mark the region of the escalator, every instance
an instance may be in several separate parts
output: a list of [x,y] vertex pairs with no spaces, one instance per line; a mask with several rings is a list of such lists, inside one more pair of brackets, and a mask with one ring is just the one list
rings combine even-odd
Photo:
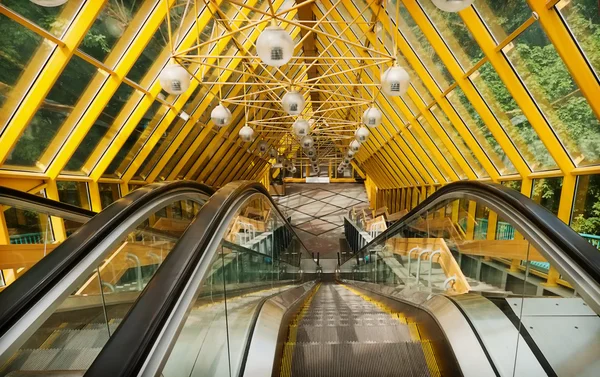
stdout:
[[[445,186],[336,268],[334,284],[325,276],[264,189],[257,183],[235,182],[215,192],[176,234],[153,229],[152,238],[161,235],[169,250],[143,279],[132,279],[135,290],[104,284],[102,257],[82,275],[75,265],[63,270],[68,276],[84,275],[71,288],[93,275],[99,283],[98,291],[71,295],[54,311],[21,332],[29,332],[16,347],[5,347],[5,337],[0,333],[2,375],[21,376],[328,376],[595,376],[600,367],[600,254],[550,213],[528,199],[501,186],[467,182]],[[500,221],[514,227],[512,239],[498,237]],[[63,279],[58,279],[37,295],[42,303]],[[488,212],[490,220],[485,231],[473,212]],[[544,274],[534,266],[549,262],[558,271]],[[115,244],[104,245],[104,258],[115,254]],[[118,276],[136,276],[135,267]],[[134,227],[120,233],[129,235]],[[67,305],[70,298],[79,304]]]

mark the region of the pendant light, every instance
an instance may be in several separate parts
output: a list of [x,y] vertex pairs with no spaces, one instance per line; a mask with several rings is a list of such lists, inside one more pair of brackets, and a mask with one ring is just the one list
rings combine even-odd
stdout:
[[303,148],[308,149],[306,148],[310,148],[313,146],[314,142],[313,138],[309,135],[305,135],[301,140],[301,144]]
[[185,92],[189,88],[190,84],[191,76],[185,68],[179,64],[175,63],[170,63],[164,68],[159,75],[159,82],[163,90],[170,94],[175,95],[179,95]]
[[40,6],[45,7],[55,7],[60,6],[66,3],[69,0],[29,0],[33,3]]
[[432,0],[433,4],[438,8],[443,11],[448,12],[458,12],[463,10],[470,6],[475,0]]
[[285,112],[289,115],[297,115],[301,114],[304,109],[305,105],[305,100],[303,96],[297,91],[290,91],[285,94],[282,99],[282,106]]
[[344,164],[348,165],[350,164],[352,159],[349,157],[345,157],[343,161],[344,161]]
[[240,129],[239,134],[240,137],[243,142],[251,142],[254,138],[254,131],[250,126],[246,125]]
[[272,158],[277,158],[278,154],[276,149],[272,148],[269,151],[269,156]]
[[314,156],[310,156],[309,159],[311,162],[312,163],[318,162],[317,161],[317,157],[316,155]]
[[309,128],[309,122],[303,119],[297,119],[292,126],[293,131],[296,136],[301,138],[305,136],[307,136]]
[[311,148],[307,149],[305,153],[306,153],[306,154],[309,158],[312,157],[316,156],[316,150],[314,148]]
[[289,62],[292,57],[294,47],[294,43],[289,33],[280,27],[275,25],[273,25],[266,28],[259,36],[256,41],[256,50],[258,55],[262,62],[269,66],[279,67]]
[[382,90],[386,95],[394,97],[399,96],[405,94],[409,87],[410,82],[410,78],[406,70],[399,66],[394,66],[389,68],[385,71],[381,77],[381,82]]
[[369,129],[363,126],[362,126],[356,130],[355,133],[355,138],[359,143],[363,143],[367,141],[369,137],[370,133]]
[[215,107],[211,112],[211,119],[216,126],[220,128],[227,126],[231,123],[232,115],[231,111],[220,103],[220,104]]
[[354,140],[349,145],[351,151],[358,152],[359,149],[361,144],[358,141]]
[[353,157],[354,156],[356,152],[351,149],[350,148],[347,152],[347,156],[349,157]]
[[371,107],[367,109],[366,109],[364,113],[363,114],[362,120],[365,125],[371,128],[374,128],[378,126],[382,123],[382,114],[380,110],[374,106]]

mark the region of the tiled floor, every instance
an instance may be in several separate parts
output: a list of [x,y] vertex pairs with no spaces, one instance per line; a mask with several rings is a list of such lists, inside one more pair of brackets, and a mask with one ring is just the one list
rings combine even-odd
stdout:
[[310,252],[319,252],[321,258],[336,258],[337,253],[340,249],[340,240],[343,236],[343,218],[353,206],[366,203],[367,199],[363,184],[291,184],[286,187],[288,195],[274,198],[285,215],[291,217],[291,222],[300,238]]

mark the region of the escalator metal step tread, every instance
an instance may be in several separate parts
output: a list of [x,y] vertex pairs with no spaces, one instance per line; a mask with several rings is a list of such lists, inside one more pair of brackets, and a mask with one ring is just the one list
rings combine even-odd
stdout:
[[357,343],[335,344],[289,344],[285,347],[293,347],[290,376],[315,377],[389,376],[426,377],[431,376],[421,346],[420,342],[405,342],[403,343]]
[[50,370],[80,370],[87,369],[100,352],[102,348],[88,348],[84,349],[48,349],[20,350],[0,372],[3,375],[13,371],[27,371]]
[[410,340],[410,333],[407,326],[398,323],[394,326],[303,326],[298,328],[296,342],[301,343],[317,342],[318,343],[337,343],[360,342],[394,343],[403,342]]

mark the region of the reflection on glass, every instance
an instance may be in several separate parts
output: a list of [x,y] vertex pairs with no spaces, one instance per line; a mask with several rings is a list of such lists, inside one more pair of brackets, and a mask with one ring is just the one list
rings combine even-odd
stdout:
[[497,168],[501,175],[512,174],[516,173],[516,169],[512,163],[508,158],[505,152],[481,118],[479,114],[474,108],[471,103],[466,97],[461,89],[458,87],[451,92],[446,97],[465,123],[472,134],[491,160],[495,167]]
[[[131,154],[130,152],[136,153],[142,145],[139,145],[142,143],[149,137],[162,118],[167,109],[166,107],[162,106],[160,102],[154,101],[142,118],[128,137],[124,144],[113,159],[105,172],[105,175],[110,176],[122,174],[127,166],[122,164],[126,157]],[[138,147],[133,150],[136,145]]]
[[479,177],[487,177],[488,175],[481,165],[479,161],[474,155],[471,149],[466,144],[463,138],[438,105],[434,105],[430,110],[434,116],[441,125],[447,135],[457,148],[463,157]]
[[28,366],[24,366],[20,356],[29,355],[33,352],[49,356],[36,364],[34,370],[51,371],[65,371],[65,360],[73,360],[74,351],[77,356],[75,366],[77,370],[84,370],[89,367],[141,293],[175,245],[178,239],[198,212],[200,205],[191,201],[181,201],[172,204],[156,212],[121,239],[113,249],[107,251],[104,258],[90,275],[78,286],[73,289],[70,295],[62,300],[50,316],[17,351],[16,357],[11,357],[4,365],[0,365],[0,375],[4,376],[14,371],[27,370]]
[[519,192],[521,192],[522,182],[521,180],[513,180],[509,181],[505,181],[501,182],[502,185],[506,187],[511,188]]
[[141,83],[143,77],[149,70],[151,66],[155,63],[157,58],[168,44],[168,40],[169,30],[166,18],[161,24],[150,41],[127,74],[128,78],[137,83]]
[[198,296],[162,372],[165,377],[199,374],[210,369],[212,375],[240,374],[254,312],[264,298],[295,286],[303,281],[300,267],[300,260],[309,256],[268,200],[261,195],[253,195],[236,211],[201,283]]
[[0,133],[11,116],[13,111],[18,105],[46,61],[55,47],[50,43],[42,43],[44,39],[32,31],[14,22],[4,15],[0,15],[0,33],[4,36],[2,50],[0,57],[0,82],[2,86],[0,93]]
[[133,179],[146,179],[150,169],[155,166],[155,165],[162,156],[166,148],[168,147],[184,125],[185,121],[179,117],[175,117],[167,129],[162,135],[149,154],[140,165]]
[[561,0],[555,5],[566,22],[570,30],[576,38],[580,48],[584,51],[588,60],[594,69],[597,76],[600,76],[600,54],[597,47],[600,42],[600,12],[598,12],[598,3],[594,0],[576,0],[571,1]]
[[434,26],[441,35],[451,51],[460,63],[464,71],[468,70],[477,62],[482,59],[484,55],[479,46],[457,12],[444,12],[440,10],[429,0],[419,0],[419,3],[429,17]]
[[577,177],[577,186],[573,210],[571,218],[571,227],[585,238],[596,247],[600,247],[600,175],[585,175]]
[[488,62],[483,65],[480,69],[469,77],[478,90],[489,107],[500,123],[527,163],[533,171],[546,170],[557,168],[556,164],[550,155],[546,147],[541,141],[529,122],[496,72],[492,65]]
[[[430,157],[435,163],[435,159],[434,156],[427,145],[427,144],[423,143],[419,143],[420,147],[424,150],[425,155],[430,156]],[[442,174],[446,181],[450,181],[449,175],[445,169],[436,164],[436,168],[438,168],[439,172]],[[414,131],[414,127],[412,127],[408,128],[415,141],[420,140],[420,136]]]
[[491,31],[497,43],[504,41],[508,35],[514,31],[526,21],[531,16],[532,12],[526,1],[516,0],[480,0],[474,4],[478,12],[485,22],[487,26]]
[[107,135],[117,116],[134,91],[134,89],[125,83],[122,83],[112,97],[103,111],[96,120],[74,153],[65,167],[65,171],[70,172],[80,172],[83,165],[103,138]]
[[90,29],[85,36],[79,48],[89,55],[100,61],[104,61],[133,19],[142,2],[135,0],[109,0]]
[[562,188],[563,177],[556,177],[554,178],[533,179],[531,199],[544,207],[557,216]]
[[72,111],[79,98],[97,71],[95,67],[76,56],[73,56],[35,114],[6,161],[7,165],[34,167],[38,159],[57,133],[60,127]]
[[77,14],[84,1],[82,0],[71,0],[63,5],[55,7],[46,7],[35,4],[31,1],[13,0],[3,0],[2,3],[7,8],[48,31],[56,37],[61,37],[70,25],[72,20]]
[[[56,181],[58,191],[59,201],[86,209],[91,209],[87,184],[88,183],[82,182]],[[67,237],[79,228],[80,224],[70,220],[64,220]]]
[[98,183],[102,208],[103,209],[114,202],[120,198],[120,193],[119,184],[113,183]]
[[[465,173],[443,143],[440,138],[435,132],[427,120],[423,117],[417,119],[422,126],[425,131],[431,139],[434,145],[438,148],[441,153],[443,157],[448,163],[459,177],[461,179],[466,179],[467,177]],[[419,140],[419,138],[416,139]]]
[[593,165],[600,162],[600,123],[572,78],[562,60],[538,23],[535,23],[522,33],[510,44],[503,50],[525,83],[531,94],[546,117],[575,164],[579,166]]

